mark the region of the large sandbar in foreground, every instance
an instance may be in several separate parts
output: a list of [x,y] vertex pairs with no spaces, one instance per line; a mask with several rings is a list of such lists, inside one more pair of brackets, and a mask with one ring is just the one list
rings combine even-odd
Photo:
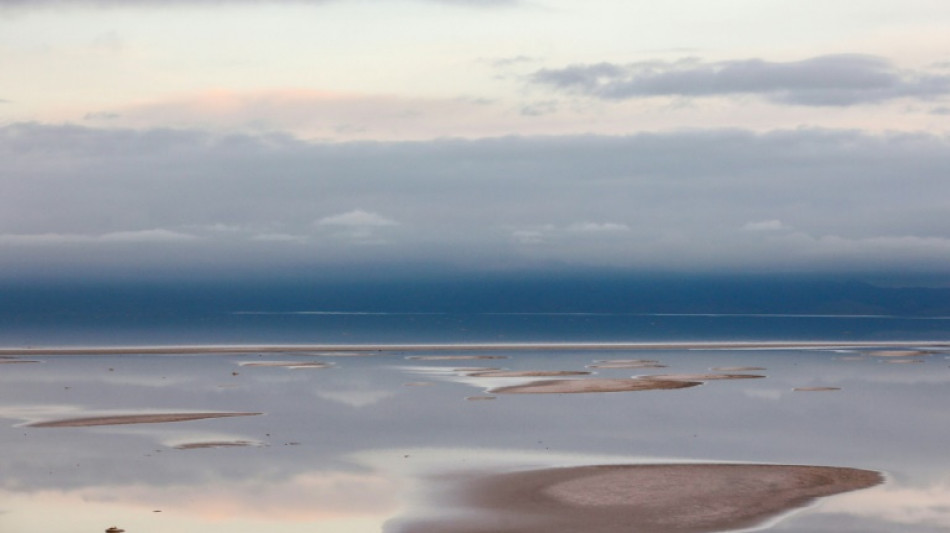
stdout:
[[468,484],[461,494],[462,503],[469,512],[463,515],[404,524],[399,531],[417,533],[562,533],[573,532],[598,533],[699,533],[751,527],[786,511],[806,505],[817,498],[870,487],[882,483],[883,479],[879,472],[839,467],[732,464],[667,464],[590,466],[525,471],[485,477]]

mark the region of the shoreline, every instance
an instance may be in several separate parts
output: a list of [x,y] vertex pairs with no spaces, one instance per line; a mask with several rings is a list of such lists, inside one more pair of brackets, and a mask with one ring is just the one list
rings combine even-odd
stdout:
[[281,353],[299,353],[307,355],[327,356],[334,354],[313,352],[403,352],[426,351],[528,351],[573,350],[595,351],[601,350],[701,350],[738,349],[835,349],[889,347],[933,347],[950,349],[950,340],[874,341],[817,341],[705,341],[683,342],[535,342],[513,343],[432,343],[406,344],[394,343],[364,344],[260,344],[101,346],[28,347],[0,347],[0,356],[67,355],[130,355],[134,354],[153,355]]

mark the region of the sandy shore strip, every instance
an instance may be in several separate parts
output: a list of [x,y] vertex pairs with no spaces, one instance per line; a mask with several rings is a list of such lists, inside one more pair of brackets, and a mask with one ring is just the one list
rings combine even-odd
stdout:
[[577,379],[547,380],[535,381],[523,384],[500,387],[489,390],[489,394],[565,394],[588,393],[623,392],[678,389],[701,385],[702,382],[650,380],[633,378],[629,379],[598,379]]
[[407,356],[406,360],[433,361],[456,361],[479,360],[498,360],[507,359],[510,357],[503,355],[430,355],[426,356]]
[[232,441],[214,441],[192,442],[184,443],[173,446],[174,449],[183,450],[208,449],[246,447],[250,447],[261,446],[261,443],[243,440],[234,440]]
[[666,368],[667,366],[655,360],[631,359],[633,360],[618,359],[616,360],[599,360],[587,366],[587,368],[600,369],[625,369],[648,368]]
[[465,351],[501,351],[598,350],[703,350],[746,349],[795,349],[902,348],[917,347],[921,349],[936,348],[945,350],[950,349],[950,341],[942,340],[918,341],[814,341],[734,342],[627,342],[605,343],[482,343],[422,344],[318,344],[296,345],[159,345],[125,346],[31,347],[14,347],[0,348],[0,356],[45,355],[110,355],[133,354],[177,355],[203,354],[292,353],[322,351],[345,352]]
[[240,367],[283,367],[292,369],[311,368],[327,368],[333,366],[329,363],[312,361],[245,361],[237,363]]
[[258,412],[193,412],[191,413],[157,413],[95,416],[70,418],[24,424],[25,427],[46,428],[83,427],[110,425],[144,424],[177,422],[217,418],[255,416],[263,414]]
[[637,379],[667,381],[685,381],[689,382],[698,381],[703,382],[707,381],[722,380],[753,379],[760,379],[767,376],[748,374],[668,374],[664,375],[649,375],[637,376]]
[[579,376],[590,375],[592,372],[584,371],[566,371],[562,370],[542,371],[524,371],[502,370],[491,370],[487,371],[468,372],[466,375],[470,377],[484,377],[488,378],[509,377],[549,377],[572,376]]
[[436,518],[402,521],[394,531],[401,533],[575,533],[700,533],[752,527],[795,508],[807,505],[817,498],[871,487],[884,482],[879,472],[849,468],[813,466],[730,464],[651,464],[568,467],[507,473],[465,482],[456,497],[463,513]]

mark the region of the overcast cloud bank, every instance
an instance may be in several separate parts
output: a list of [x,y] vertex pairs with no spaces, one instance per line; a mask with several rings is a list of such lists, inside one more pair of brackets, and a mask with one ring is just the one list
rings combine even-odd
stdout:
[[920,71],[902,70],[882,57],[854,54],[837,54],[820,56],[794,62],[773,62],[762,59],[754,59],[708,62],[693,58],[676,61],[652,61],[627,64],[603,63],[574,65],[559,69],[541,69],[530,76],[531,82],[578,94],[611,100],[660,96],[703,97],[746,94],[760,95],[778,103],[814,106],[846,106],[880,102],[900,98],[932,99],[950,94],[950,75]]
[[705,130],[611,136],[504,137],[475,140],[446,139],[422,142],[313,143],[281,135],[220,135],[194,130],[122,130],[18,123],[0,128],[0,242],[5,266],[13,271],[38,262],[84,269],[111,262],[181,268],[278,264],[342,265],[380,261],[464,264],[477,269],[546,264],[665,269],[837,269],[946,271],[950,259],[950,138],[928,134],[869,134],[853,131],[806,129],[757,133],[741,130]]

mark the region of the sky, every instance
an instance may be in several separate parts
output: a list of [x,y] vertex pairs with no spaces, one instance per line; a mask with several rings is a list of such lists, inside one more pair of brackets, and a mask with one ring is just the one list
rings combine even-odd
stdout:
[[130,0],[0,0],[0,277],[136,275],[276,271],[287,267],[321,270],[444,268],[489,271],[605,268],[633,272],[853,272],[950,279],[950,3],[938,0],[868,0],[857,2],[750,0],[589,0]]

